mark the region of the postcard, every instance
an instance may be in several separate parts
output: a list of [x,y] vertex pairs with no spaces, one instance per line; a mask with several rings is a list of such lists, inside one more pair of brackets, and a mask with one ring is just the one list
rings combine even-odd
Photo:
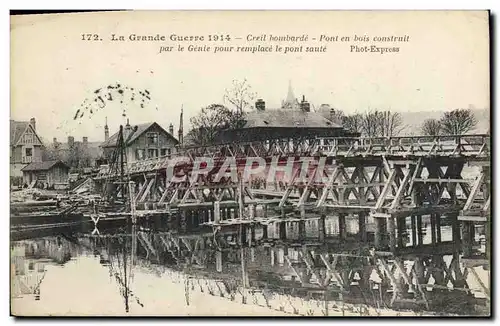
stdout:
[[10,222],[11,314],[15,316],[307,316],[340,317],[491,316],[491,273],[490,18],[489,11],[309,11],[110,11],[11,15]]

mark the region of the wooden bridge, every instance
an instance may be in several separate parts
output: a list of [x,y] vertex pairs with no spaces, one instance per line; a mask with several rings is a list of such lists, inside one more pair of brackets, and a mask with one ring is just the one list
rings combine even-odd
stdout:
[[[103,187],[110,184],[106,189],[108,195],[127,198],[131,217],[137,218],[143,212],[162,212],[157,218],[173,221],[182,233],[189,233],[190,229],[205,225],[219,231],[237,226],[242,230],[238,235],[240,246],[269,241],[268,230],[276,230],[274,245],[281,242],[286,262],[294,269],[301,284],[315,283],[324,288],[334,283],[345,291],[354,274],[360,279],[376,265],[394,293],[389,303],[410,301],[427,306],[433,302],[432,296],[446,292],[450,282],[456,291],[467,292],[466,271],[470,266],[489,268],[490,202],[490,139],[488,135],[466,135],[462,136],[369,138],[330,138],[290,139],[181,149],[174,157],[156,159],[125,164],[126,179],[116,167],[103,167],[94,180]],[[254,157],[266,161],[265,175],[274,161],[283,172],[288,163],[292,168],[289,178],[270,181],[258,176],[246,181],[242,179],[243,170]],[[202,176],[191,178],[193,171],[200,158],[212,160],[213,168]],[[216,177],[220,170],[224,172],[228,158],[235,161],[239,178]],[[305,225],[312,221],[317,225],[317,240],[305,239]],[[325,222],[334,219],[339,230],[335,236],[327,236]],[[299,237],[291,242],[287,233],[291,226],[297,226]],[[300,247],[298,259],[288,255],[289,247]],[[424,223],[430,223],[430,240],[424,240]],[[442,234],[445,227],[451,227],[451,239],[444,240]],[[355,233],[347,227],[345,220],[354,221]],[[361,272],[353,273],[352,264],[359,266]],[[187,176],[175,182],[171,175]],[[256,229],[262,234],[258,241],[255,235]],[[489,298],[489,289],[484,285],[484,291]],[[426,288],[441,289],[427,293]]]

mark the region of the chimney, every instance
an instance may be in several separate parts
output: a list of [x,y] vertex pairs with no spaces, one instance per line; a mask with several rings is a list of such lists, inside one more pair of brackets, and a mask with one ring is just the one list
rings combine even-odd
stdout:
[[84,137],[83,136],[82,141],[84,147],[88,147],[88,137]]
[[333,108],[331,108],[330,111],[330,121],[334,122],[338,122],[334,120],[336,120],[336,118],[335,109]]
[[53,144],[56,145],[57,143],[57,139],[55,136],[53,139]]
[[123,130],[123,136],[124,140],[128,139],[128,136],[131,134],[132,130],[131,126],[129,122],[129,118],[127,118],[127,121],[126,125]]
[[255,104],[255,107],[257,111],[265,111],[265,101],[261,99],[258,99]]
[[68,136],[68,145],[71,149],[74,145],[74,137],[72,136]]
[[30,124],[33,128],[36,132],[36,120],[35,118],[31,118],[30,120]]
[[169,128],[169,132],[172,136],[174,133],[174,127],[172,123],[170,123]]
[[310,112],[310,103],[305,100],[305,97],[304,94],[301,102],[300,105],[301,110],[304,112]]

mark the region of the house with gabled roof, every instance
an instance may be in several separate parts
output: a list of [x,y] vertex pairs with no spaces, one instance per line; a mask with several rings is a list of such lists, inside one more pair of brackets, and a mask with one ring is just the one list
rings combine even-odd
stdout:
[[11,177],[22,177],[22,168],[33,162],[42,162],[42,153],[43,143],[36,131],[36,122],[35,118],[31,118],[30,121],[20,121],[10,120],[10,173]]
[[[127,163],[131,163],[142,160],[161,157],[168,157],[174,153],[179,142],[173,135],[175,131],[171,123],[168,132],[156,122],[149,122],[132,126],[127,119],[127,123],[123,130],[125,146],[125,159]],[[105,126],[105,141],[99,146],[102,148],[104,157],[108,163],[112,162],[113,153],[117,147],[119,132],[109,136],[107,123]]]
[[36,187],[64,189],[68,186],[68,177],[70,168],[67,164],[60,160],[49,160],[51,161],[33,162],[22,168],[23,178],[24,185],[32,185]]
[[266,109],[265,102],[259,98],[255,104],[255,110],[248,112],[243,115],[240,127],[236,128],[222,130],[218,136],[218,142],[225,143],[229,143],[236,140],[241,142],[262,141],[277,139],[312,139],[316,137],[359,137],[359,133],[354,133],[347,130],[337,121],[330,119],[319,113],[310,110],[310,103],[303,97],[301,102],[292,101],[293,94],[290,90],[287,99],[282,103],[282,107],[277,109]]

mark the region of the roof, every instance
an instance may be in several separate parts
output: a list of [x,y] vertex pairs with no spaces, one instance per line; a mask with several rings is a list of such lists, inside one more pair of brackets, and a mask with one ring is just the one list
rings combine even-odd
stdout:
[[[130,145],[132,143],[140,136],[149,129],[155,125],[158,127],[178,143],[178,140],[174,136],[169,133],[158,124],[155,122],[148,122],[150,123],[139,124],[131,127],[131,131],[126,138],[125,142],[126,146]],[[116,133],[109,137],[109,139],[100,144],[101,147],[115,147],[118,139],[118,131]],[[125,133],[125,127],[124,130]]]
[[259,111],[255,110],[248,113],[245,118],[246,122],[243,128],[269,127],[282,128],[342,128],[342,126],[332,122],[316,112],[306,112],[301,110],[281,109],[267,109],[264,111]]
[[[60,150],[70,150],[70,147],[68,142],[57,142],[57,149]],[[93,142],[88,141],[90,142],[87,142],[87,148],[90,149],[98,148],[101,146],[102,142],[97,142],[91,141]],[[73,143],[77,146],[83,146],[84,143],[81,141],[76,141]],[[54,143],[52,143],[47,146],[48,147],[55,148]]]
[[60,160],[52,160],[50,161],[36,162],[32,162],[20,170],[23,171],[41,171],[48,170],[57,165],[61,164],[65,166],[69,169],[69,166]]
[[[12,145],[16,145],[19,141],[21,137],[29,126],[30,126],[30,123],[26,121],[20,121],[10,120],[10,144]],[[36,135],[40,141],[41,143],[42,141],[34,129],[35,136]]]

